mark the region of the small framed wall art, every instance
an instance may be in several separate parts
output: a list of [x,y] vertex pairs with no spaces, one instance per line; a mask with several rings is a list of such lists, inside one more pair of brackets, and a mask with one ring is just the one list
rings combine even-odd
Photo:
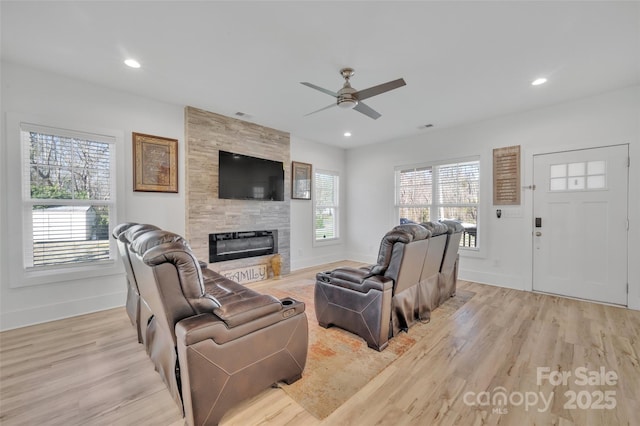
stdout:
[[133,138],[134,191],[155,192],[161,192],[178,193],[178,140],[138,133],[133,132],[132,140]]
[[311,200],[311,193],[312,165],[307,163],[298,162],[292,161],[292,193],[291,198],[294,199]]

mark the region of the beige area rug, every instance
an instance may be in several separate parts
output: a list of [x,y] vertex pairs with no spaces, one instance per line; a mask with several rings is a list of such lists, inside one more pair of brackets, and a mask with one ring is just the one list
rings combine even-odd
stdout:
[[431,323],[414,325],[407,333],[401,333],[390,340],[387,348],[381,352],[368,348],[364,340],[353,334],[335,327],[325,329],[319,326],[316,319],[314,307],[314,281],[307,279],[292,283],[281,283],[263,291],[280,298],[287,296],[305,302],[309,328],[309,348],[306,366],[301,379],[291,385],[282,384],[282,389],[292,398],[318,419],[323,419],[328,416],[394,361],[412,347],[415,342],[428,332],[429,326],[448,318],[476,294],[469,291],[459,290],[457,295],[433,311]]

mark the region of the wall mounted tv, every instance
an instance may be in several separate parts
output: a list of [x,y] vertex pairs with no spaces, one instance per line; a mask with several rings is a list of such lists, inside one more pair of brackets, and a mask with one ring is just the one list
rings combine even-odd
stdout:
[[284,167],[282,162],[253,157],[220,150],[219,155],[219,199],[257,200],[284,201]]

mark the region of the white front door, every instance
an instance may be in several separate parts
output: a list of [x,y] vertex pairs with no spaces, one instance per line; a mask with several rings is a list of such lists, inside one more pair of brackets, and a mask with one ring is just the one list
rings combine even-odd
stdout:
[[534,213],[533,242],[533,290],[622,305],[627,305],[627,253],[628,145],[607,147],[538,155],[534,156],[534,182],[535,186],[533,208]]

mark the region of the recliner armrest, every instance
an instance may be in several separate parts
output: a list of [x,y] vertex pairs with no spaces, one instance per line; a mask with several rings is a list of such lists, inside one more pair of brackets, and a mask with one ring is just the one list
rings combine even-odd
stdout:
[[327,272],[320,273],[316,274],[317,284],[325,283],[331,285],[339,286],[363,293],[367,293],[371,290],[383,291],[392,288],[393,284],[393,280],[389,278],[379,275],[372,275],[370,271],[347,267],[346,267]]
[[281,311],[276,312],[239,324],[234,327],[230,328],[227,323],[212,313],[205,313],[186,318],[178,322],[175,329],[177,339],[182,342],[187,346],[192,345],[205,340],[212,340],[217,344],[223,344],[283,321],[288,321],[299,315],[305,315],[305,304],[299,301],[291,301],[291,299],[284,299],[283,302],[288,302]]
[[252,321],[256,319],[282,310],[282,303],[276,298],[269,295],[260,295],[251,298],[235,301],[231,303],[227,303],[213,310],[214,314],[224,321],[230,327],[232,327]]
[[361,282],[365,279],[369,278],[373,275],[370,270],[359,269],[359,268],[344,267],[342,268],[338,268],[330,272],[330,277],[355,282]]

